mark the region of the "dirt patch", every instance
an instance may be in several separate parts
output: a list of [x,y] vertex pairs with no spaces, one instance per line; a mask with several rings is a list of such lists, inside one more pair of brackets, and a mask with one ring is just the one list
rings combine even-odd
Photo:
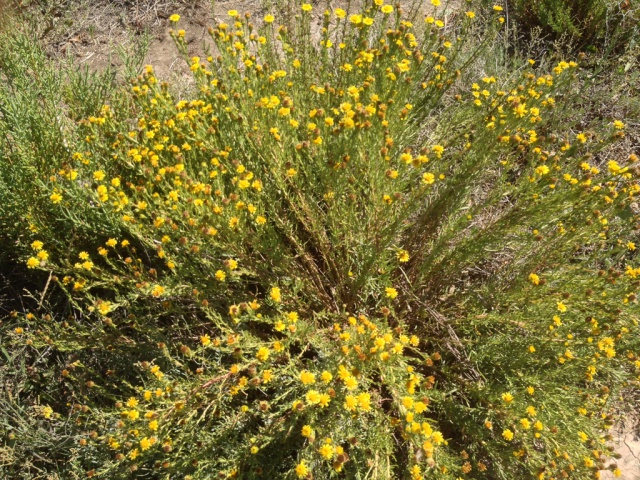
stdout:
[[[637,427],[637,421],[628,421],[612,429],[612,434],[614,438],[613,444],[616,454],[621,457],[607,463],[609,465],[615,464],[621,472],[621,477],[615,477],[611,471],[602,472],[601,477],[602,480],[612,480],[616,478],[624,480],[640,480],[640,431]],[[635,424],[636,428],[632,428]]]
[[[180,56],[169,35],[169,16],[176,13],[182,16],[178,27],[185,30],[189,56],[201,56],[212,43],[207,32],[209,26],[224,20],[228,21],[227,11],[234,9],[243,14],[247,11],[258,23],[267,11],[274,13],[279,21],[298,12],[276,7],[275,2],[248,0],[233,0],[213,2],[198,0],[190,2],[175,0],[148,0],[144,1],[120,0],[109,2],[90,0],[57,0],[65,4],[48,12],[32,7],[30,12],[48,20],[40,35],[50,55],[56,58],[71,57],[82,65],[87,65],[92,69],[101,71],[109,67],[121,69],[140,46],[147,50],[143,63],[153,65],[159,78],[178,84],[190,78],[187,65]],[[314,11],[316,24],[314,30],[320,31],[323,6],[317,5]],[[458,0],[448,2],[445,12],[445,19],[457,10]],[[349,2],[339,0],[333,4],[333,8],[347,8]],[[433,7],[422,4],[420,14],[426,14],[432,11]],[[409,11],[411,2],[402,2]],[[12,0],[0,0],[1,4]],[[351,8],[357,7],[352,0]]]
[[[174,82],[189,71],[181,57],[168,34],[170,14],[177,13],[182,16],[180,28],[186,29],[190,55],[202,50],[202,43],[208,36],[206,26],[212,23],[212,5],[204,1],[197,1],[187,4],[176,1],[161,2],[152,0],[143,2],[119,1],[109,2],[78,0],[68,2],[63,8],[42,12],[36,6],[30,9],[30,15],[39,14],[49,19],[39,34],[50,56],[57,59],[69,58],[81,65],[87,65],[93,70],[102,71],[108,68],[114,68],[119,72],[127,63],[139,67],[145,64],[153,64],[162,78]],[[146,51],[144,58],[135,58],[140,51]]]

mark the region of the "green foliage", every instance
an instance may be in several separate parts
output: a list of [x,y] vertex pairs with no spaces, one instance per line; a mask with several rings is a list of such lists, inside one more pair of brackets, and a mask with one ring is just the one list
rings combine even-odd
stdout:
[[636,2],[627,0],[622,2],[606,0],[537,0],[533,1],[511,0],[509,5],[512,18],[521,30],[529,36],[541,35],[554,40],[564,37],[572,48],[579,50],[587,48],[600,48],[605,51],[622,50],[631,43],[637,44],[639,36],[640,10]]
[[6,249],[2,262],[19,273],[8,277],[0,300],[7,313],[0,327],[4,347],[0,381],[9,387],[0,399],[3,471],[9,478],[84,478],[374,478],[540,478],[540,474],[592,478],[611,452],[605,434],[615,420],[616,400],[639,376],[637,224],[638,167],[625,142],[628,127],[620,118],[592,118],[590,100],[583,97],[594,82],[575,62],[514,62],[515,68],[477,72],[491,63],[492,47],[501,29],[500,12],[460,15],[447,26],[439,10],[433,18],[403,17],[397,9],[367,3],[358,14],[334,10],[318,16],[324,27],[314,38],[312,6],[303,5],[287,27],[236,15],[209,30],[215,47],[202,57],[186,58],[186,32],[170,31],[193,74],[193,94],[181,99],[147,67],[125,87],[116,86],[113,75],[56,68],[28,36],[11,33],[0,50],[0,131],[0,216]]

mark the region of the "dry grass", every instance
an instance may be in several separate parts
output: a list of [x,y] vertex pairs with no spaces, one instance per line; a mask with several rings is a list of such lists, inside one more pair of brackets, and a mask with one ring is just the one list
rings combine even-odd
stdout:
[[12,0],[0,0],[0,32],[4,31],[9,25],[13,17],[17,10],[15,2]]

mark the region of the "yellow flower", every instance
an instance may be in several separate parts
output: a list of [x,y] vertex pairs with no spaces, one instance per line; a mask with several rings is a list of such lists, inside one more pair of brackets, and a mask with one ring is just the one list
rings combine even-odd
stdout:
[[334,12],[337,18],[341,19],[345,18],[346,14],[345,10],[341,9],[342,8],[337,8]]
[[401,249],[396,253],[396,254],[398,261],[404,263],[408,262],[410,257],[408,251]]
[[30,257],[27,261],[27,267],[31,269],[34,268],[35,268],[40,265],[40,261],[35,257]]
[[32,242],[31,246],[33,250],[38,251],[42,249],[43,247],[43,242],[37,240],[33,242]]
[[146,437],[144,437],[144,438],[140,440],[140,446],[141,450],[145,451],[151,447],[152,443],[150,439]]
[[301,433],[303,437],[308,438],[312,437],[313,433],[313,431],[310,425],[304,425],[302,428]]
[[281,303],[281,292],[280,288],[276,287],[273,287],[270,292],[270,296],[273,301],[277,303]]
[[303,370],[300,374],[299,377],[300,381],[305,385],[311,384],[315,383],[315,375],[307,370]]
[[[406,164],[410,164],[413,160],[413,158],[411,154],[409,153],[403,153],[400,157],[401,160]],[[401,68],[401,64],[397,64],[399,68]],[[402,65],[406,65],[404,64],[402,64]]]
[[261,347],[256,354],[256,358],[262,362],[266,361],[268,359],[270,352],[268,348],[266,347]]
[[264,18],[265,23],[272,23],[275,19],[273,15],[267,14]]
[[226,273],[224,271],[220,270],[218,270],[217,272],[216,270],[215,276],[216,280],[222,282],[224,281],[226,277]]
[[157,420],[153,420],[149,422],[149,429],[153,431],[157,431],[158,427],[158,422]]
[[622,121],[618,120],[615,120],[613,123],[614,128],[620,130],[624,129],[625,125]]
[[306,12],[310,12],[312,9],[312,5],[306,3],[301,6],[302,10]]
[[345,388],[348,390],[353,390],[357,388],[358,384],[357,380],[352,375],[344,379]]
[[358,402],[357,401],[356,397],[355,397],[351,395],[348,395],[345,397],[345,401],[344,405],[346,410],[353,412],[356,410]]
[[237,228],[240,220],[239,219],[238,217],[232,217],[229,221],[229,227],[233,229]]
[[229,16],[233,18],[238,16],[238,11],[236,10],[229,10],[228,13]]
[[298,478],[305,478],[309,473],[309,469],[304,460],[303,460],[295,467],[295,472]]
[[180,15],[176,14],[174,14],[169,17],[169,20],[174,23],[178,22],[180,19]]
[[114,247],[117,245],[117,240],[110,238],[106,243],[106,245],[113,248]]
[[567,307],[562,303],[564,302],[557,302],[557,307],[558,311],[562,312],[566,312],[567,311]]
[[503,438],[508,441],[510,441],[514,438],[514,434],[511,430],[507,429],[505,429],[502,433]]
[[323,371],[321,374],[321,378],[324,383],[330,383],[333,378],[332,374],[331,373],[327,371]]
[[[111,303],[109,302],[102,302],[98,308],[100,313],[105,316],[111,309]],[[130,401],[133,400],[137,403],[137,400],[133,399],[130,399]],[[128,405],[131,406],[136,406],[134,405]]]
[[318,402],[320,406],[324,408],[328,406],[331,400],[331,398],[329,394],[325,393],[320,395],[319,402]]
[[413,407],[415,412],[419,414],[424,412],[427,408],[427,406],[424,402],[418,401],[420,402],[415,402]]
[[508,392],[502,394],[502,398],[504,402],[508,404],[512,402],[514,398],[512,394]]
[[325,443],[318,451],[323,458],[327,460],[331,460],[333,458],[334,454],[334,448],[331,444],[327,443]]
[[472,11],[467,11],[466,14],[467,17],[471,19],[475,18],[475,13]]
[[381,7],[381,11],[386,14],[389,14],[393,12],[393,6],[386,4],[388,5],[384,5]]
[[440,5],[440,0],[431,0],[431,4],[436,7]]
[[306,399],[308,403],[314,405],[319,403],[321,398],[321,396],[319,392],[315,390],[310,390],[306,395]]
[[163,287],[160,285],[155,285],[152,290],[151,292],[154,297],[158,297],[162,295],[165,291],[164,287]]
[[57,204],[61,202],[62,198],[62,197],[59,193],[55,192],[50,197],[50,201],[51,199],[52,203]]
[[366,412],[371,410],[371,398],[369,393],[368,392],[364,392],[359,394],[357,398],[358,404],[361,410]]
[[550,170],[549,170],[548,166],[544,165],[543,165],[536,167],[535,172],[539,175],[544,175],[548,174]]
[[433,184],[435,181],[435,175],[432,173],[424,173],[422,177],[423,182],[426,184]]
[[608,162],[608,169],[612,174],[616,174],[621,173],[622,169],[623,170],[617,162],[613,160],[612,160]]
[[534,273],[532,273],[529,275],[529,279],[533,285],[539,285],[540,281],[540,279],[538,275]]
[[338,368],[338,375],[343,381],[346,377],[347,379],[351,374],[344,365],[340,365]]
[[395,299],[397,297],[398,293],[396,289],[392,287],[386,287],[385,290],[386,296],[391,299]]

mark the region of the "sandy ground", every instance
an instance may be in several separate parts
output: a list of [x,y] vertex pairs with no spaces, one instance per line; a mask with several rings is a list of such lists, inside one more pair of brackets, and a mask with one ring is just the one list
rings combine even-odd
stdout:
[[[212,44],[207,31],[208,27],[222,21],[229,22],[228,11],[234,9],[242,14],[249,12],[258,23],[266,13],[273,13],[277,22],[296,12],[276,8],[275,0],[232,0],[211,2],[207,0],[116,0],[112,1],[98,0],[58,0],[76,5],[72,13],[54,11],[52,24],[46,26],[42,36],[52,56],[61,57],[68,56],[99,71],[109,66],[120,68],[123,62],[116,53],[118,48],[123,46],[131,51],[136,44],[149,43],[144,63],[153,65],[159,79],[175,82],[187,81],[189,73],[186,63],[179,55],[169,34],[169,16],[175,13],[182,15],[178,27],[185,30],[189,56],[203,56],[206,47]],[[440,9],[446,19],[460,10],[456,6],[461,0],[444,0]],[[324,5],[311,1],[314,5],[315,29],[319,32]],[[347,0],[336,0],[332,2],[333,8],[347,8]],[[434,9],[426,1],[419,11],[426,12]],[[352,0],[352,8],[357,0]]]
[[[611,433],[614,437],[613,443],[616,453],[620,455],[620,459],[615,459],[608,464],[615,463],[623,474],[619,477],[615,477],[610,471],[603,471],[600,478],[603,480],[610,480],[616,478],[626,480],[640,480],[640,432],[637,426],[637,421],[627,421],[625,425],[616,426]],[[636,425],[635,431],[631,426]]]

